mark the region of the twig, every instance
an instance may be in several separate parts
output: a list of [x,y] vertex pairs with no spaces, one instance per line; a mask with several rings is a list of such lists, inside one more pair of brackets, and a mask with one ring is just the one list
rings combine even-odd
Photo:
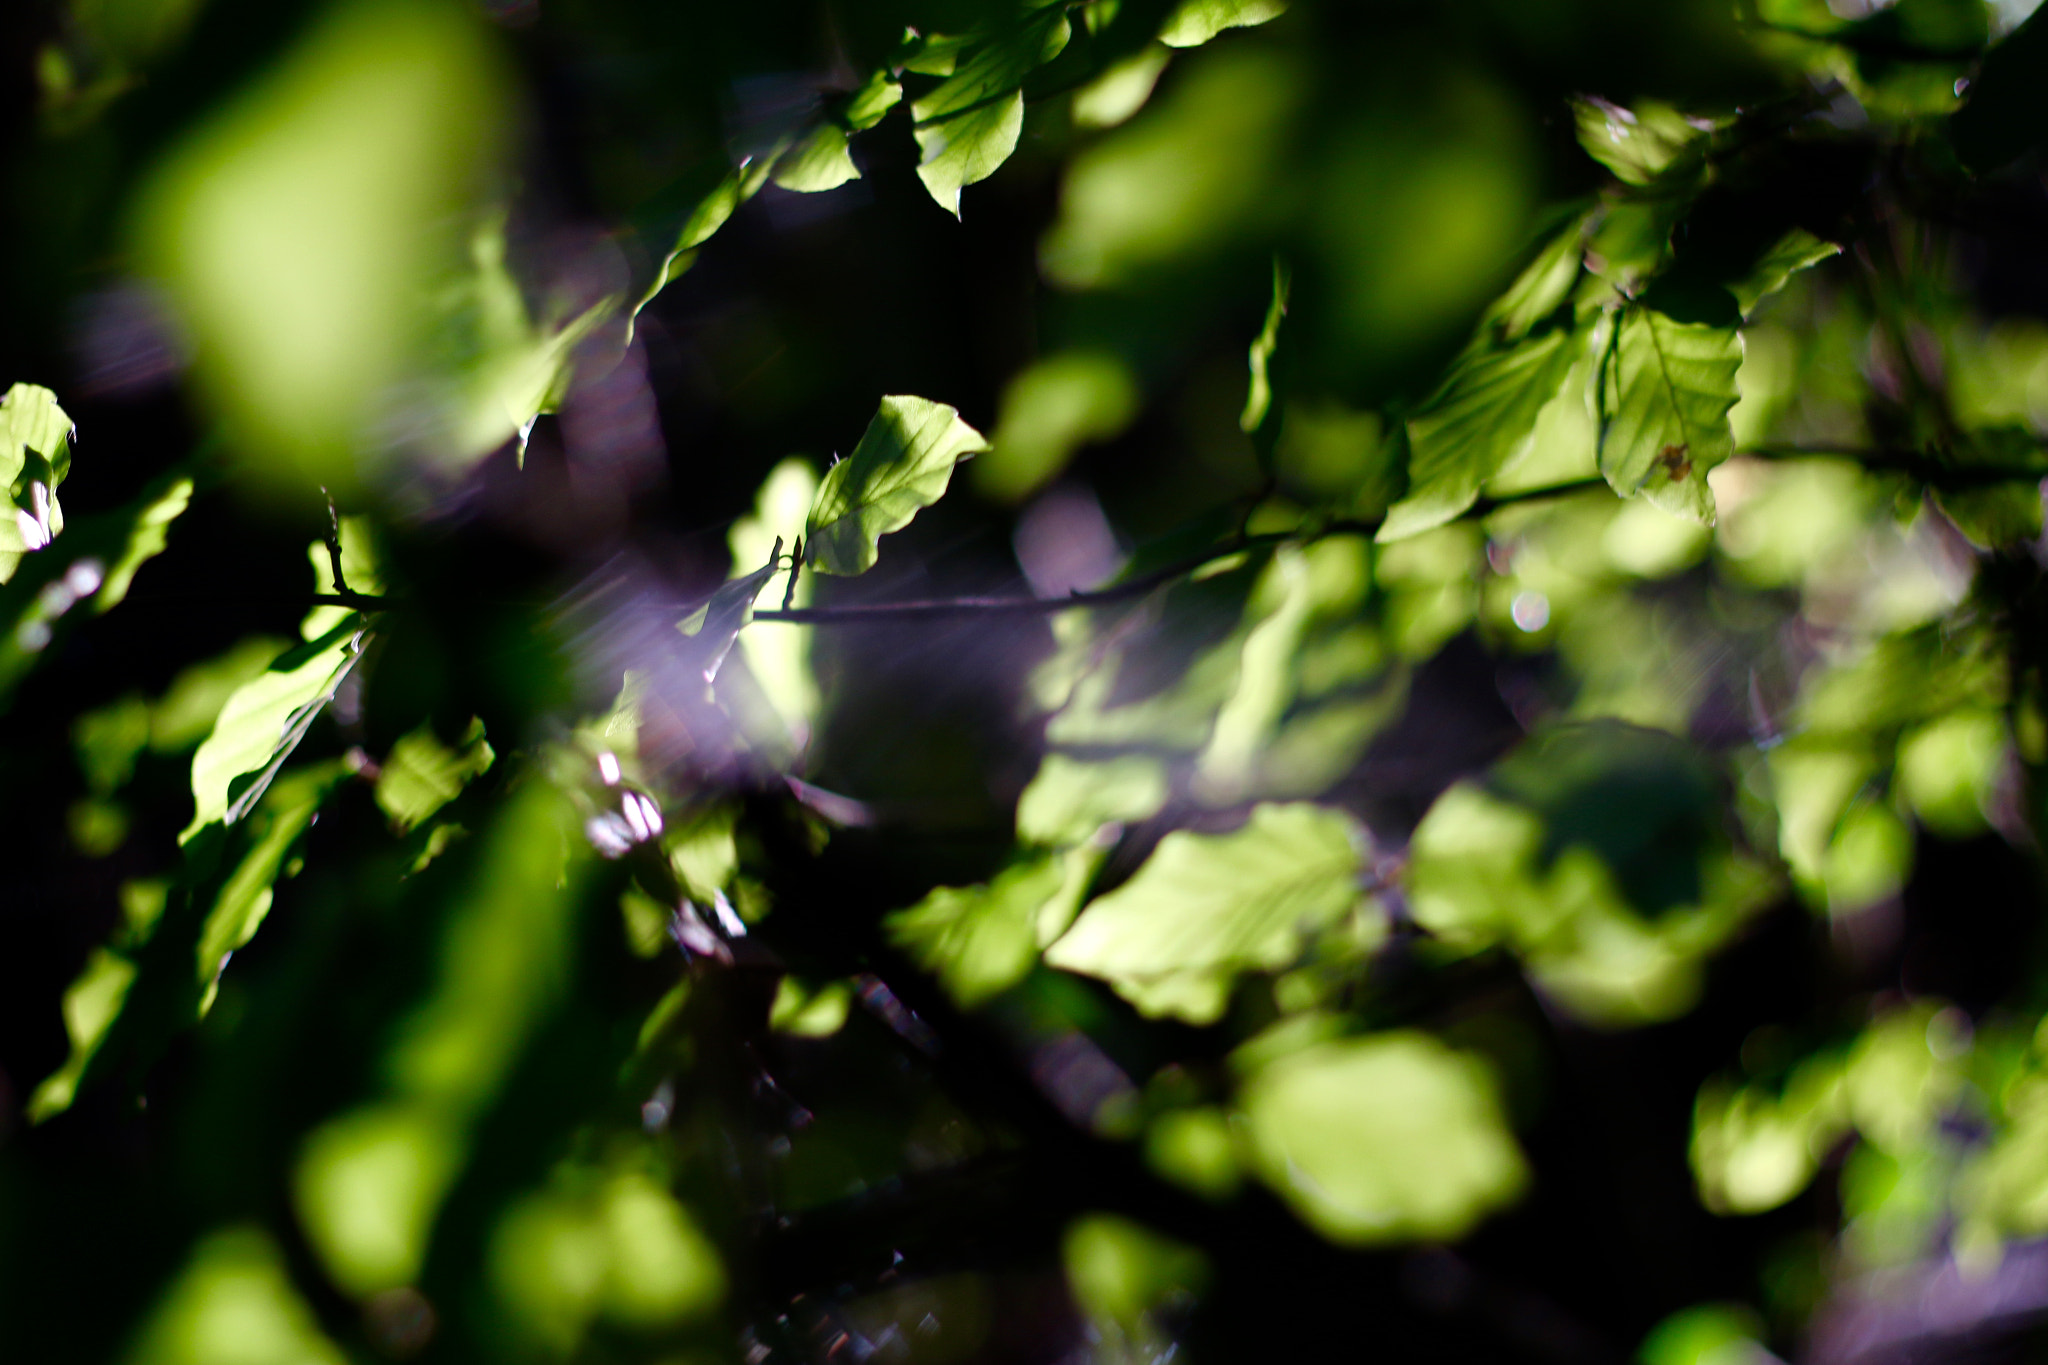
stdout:
[[[1308,543],[1334,535],[1374,535],[1384,519],[1330,521],[1310,531],[1238,536],[1218,548],[1119,583],[1091,591],[1076,591],[1064,597],[976,596],[757,611],[753,620],[818,625],[990,615],[1041,615],[1118,603],[1135,598],[1250,549],[1290,542]],[[1477,500],[1459,519],[1475,519],[1507,506],[1555,498],[1607,485],[1603,477],[1597,476]]]
[[330,561],[333,585],[337,595],[349,594],[343,570],[341,537],[337,507],[331,495],[323,484],[320,489],[325,500],[329,518],[329,523],[325,541]]

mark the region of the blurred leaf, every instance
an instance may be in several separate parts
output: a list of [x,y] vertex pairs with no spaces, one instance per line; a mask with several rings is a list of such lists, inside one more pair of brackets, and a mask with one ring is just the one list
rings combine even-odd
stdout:
[[450,901],[430,991],[401,1018],[377,1071],[379,1086],[366,1102],[328,1121],[307,1138],[293,1174],[293,1200],[307,1238],[337,1285],[357,1297],[416,1281],[441,1201],[465,1162],[472,1127],[501,1089],[523,1052],[560,1005],[572,966],[573,931],[590,861],[570,804],[545,782],[531,782],[502,806],[485,838],[470,845],[469,873]]
[[1172,1015],[1196,1024],[1219,1018],[1238,972],[1284,967],[1299,954],[1304,937],[1328,927],[1366,904],[1358,879],[1366,845],[1362,831],[1340,811],[1304,803],[1256,805],[1243,828],[1225,835],[1171,832],[1128,883],[1086,905],[1076,923],[1044,955],[1050,965],[1104,979],[1148,1016]]
[[1631,109],[1588,95],[1572,102],[1580,145],[1627,185],[1646,186],[1668,172],[1681,176],[1699,168],[1706,133],[1671,106],[1648,100]]
[[1019,842],[1057,847],[1083,843],[1093,838],[1104,824],[1136,822],[1156,814],[1168,799],[1168,779],[1164,766],[1156,759],[1135,755],[1090,761],[1055,752],[1046,754],[1038,771],[1019,799],[1015,818]]
[[434,281],[460,274],[462,242],[449,227],[467,214],[490,171],[505,122],[497,58],[477,20],[457,9],[412,0],[359,0],[336,8],[271,74],[188,137],[159,168],[142,197],[137,254],[165,289],[194,344],[199,385],[260,477],[298,497],[317,485],[352,488],[362,475],[357,456],[376,449],[375,428],[427,339]]
[[1276,257],[1273,268],[1272,295],[1261,330],[1249,347],[1248,362],[1251,376],[1245,405],[1239,420],[1240,429],[1248,433],[1257,432],[1265,422],[1273,401],[1271,363],[1279,344],[1280,328],[1286,313],[1291,274],[1281,259]]
[[1065,47],[1071,30],[1061,5],[1045,5],[1024,11],[1018,18],[976,41],[941,86],[911,104],[921,154],[918,175],[939,205],[959,218],[961,188],[989,177],[1014,152],[1023,122],[1022,82],[1033,70],[1056,57]]
[[1135,54],[1111,65],[1073,96],[1072,115],[1077,127],[1095,129],[1114,127],[1126,121],[1145,105],[1171,57],[1167,47],[1154,44],[1142,48]]
[[193,747],[207,737],[230,695],[265,671],[271,662],[289,647],[284,641],[268,636],[254,636],[241,641],[220,656],[190,666],[180,672],[148,712],[148,742],[151,749],[163,755]]
[[251,809],[360,657],[361,617],[350,614],[317,639],[292,648],[276,658],[262,675],[238,688],[226,702],[209,735],[194,755],[192,773],[195,813],[179,839],[184,843],[213,822],[232,824]]
[[1528,1181],[1525,1164],[1504,1120],[1491,1077],[1482,1063],[1422,1033],[1387,1033],[1311,1046],[1263,1065],[1245,1081],[1238,1099],[1254,1169],[1309,1224],[1331,1240],[1347,1244],[1455,1240],[1487,1214],[1516,1199]]
[[70,1107],[89,1066],[123,1007],[136,975],[136,965],[126,957],[103,948],[94,950],[80,974],[63,993],[62,1014],[70,1050],[63,1066],[39,1083],[28,1099],[26,1113],[31,1122],[40,1122]]
[[1161,1309],[1184,1308],[1207,1285],[1212,1273],[1207,1259],[1198,1249],[1162,1236],[1130,1220],[1103,1212],[1083,1216],[1069,1225],[1062,1240],[1062,1255],[1069,1287],[1107,1349],[1123,1348],[1131,1359],[1157,1358],[1164,1337],[1153,1316]]
[[318,1320],[292,1282],[288,1266],[268,1235],[254,1228],[235,1228],[209,1234],[194,1247],[183,1269],[146,1320],[126,1359],[137,1365],[315,1365],[343,1365],[349,1357],[322,1333]]
[[69,472],[74,425],[49,389],[17,382],[0,399],[0,488],[5,488],[9,501],[8,515],[0,518],[0,583],[11,577],[22,553],[43,549],[65,527],[56,490]]
[[1742,357],[1741,336],[1735,328],[1680,322],[1649,308],[1633,305],[1621,313],[1602,363],[1598,384],[1600,419],[1599,466],[1611,485],[1625,497],[1640,494],[1665,509],[1710,524],[1714,518],[1713,498],[1705,475],[1733,454],[1734,442],[1727,415],[1738,399],[1736,376]]
[[931,505],[944,493],[957,461],[988,448],[988,443],[949,406],[910,396],[888,396],[851,455],[835,464],[824,476],[810,509],[805,532],[805,559],[820,572],[844,575],[861,574],[876,562],[878,537],[907,526],[919,509]]
[[1744,317],[1752,312],[1762,300],[1778,292],[1794,274],[1840,254],[1842,248],[1835,243],[1820,239],[1802,229],[1795,228],[1754,263],[1745,277],[1729,286]]
[[259,929],[273,901],[273,887],[294,846],[315,819],[320,806],[346,773],[339,764],[325,764],[291,773],[272,784],[260,805],[256,806],[245,835],[250,845],[220,888],[201,924],[196,952],[196,974],[202,989],[198,1010],[203,1015],[210,1007],[220,976],[233,952],[248,943]]
[[1137,413],[1142,396],[1127,366],[1112,353],[1070,350],[1041,360],[1013,378],[1004,390],[991,451],[974,463],[972,474],[976,490],[1004,502],[1018,502],[1054,480],[1081,446],[1119,435]]
[[1040,948],[1067,927],[1085,891],[1099,855],[1085,849],[1065,854],[1048,853],[1004,871],[986,885],[963,888],[939,887],[916,905],[888,916],[883,923],[890,940],[937,976],[963,1008],[976,1008],[1022,980],[1036,962]]
[[1531,741],[1493,775],[1494,793],[1463,782],[1439,796],[1411,838],[1407,874],[1409,900],[1415,919],[1455,950],[1474,951],[1500,941],[1517,951],[1534,982],[1573,1013],[1596,1024],[1620,1026],[1675,1017],[1693,1006],[1701,987],[1703,958],[1726,942],[1776,889],[1767,869],[1727,844],[1715,779],[1682,742],[1655,732],[1610,723],[1559,728]]
[[1766,1353],[1760,1341],[1762,1325],[1751,1310],[1741,1305],[1703,1305],[1676,1312],[1659,1323],[1645,1339],[1636,1357],[1641,1365],[1748,1365],[1762,1360]]
[[1160,41],[1171,47],[1185,48],[1203,45],[1228,28],[1261,25],[1286,12],[1286,0],[1182,0],[1159,35]]
[[379,767],[374,791],[376,803],[399,833],[409,832],[455,798],[468,782],[490,768],[495,756],[480,721],[473,721],[458,750],[451,750],[441,743],[429,725],[423,725],[399,739]]
[[13,576],[0,589],[0,709],[21,680],[77,620],[76,607],[90,600],[98,612],[109,609],[123,598],[138,567],[164,547],[166,524],[184,510],[191,492],[191,479],[173,473],[154,480],[132,504],[75,521],[59,546],[22,560]]
[[769,1021],[771,1029],[791,1036],[813,1038],[832,1036],[844,1026],[853,997],[853,983],[846,980],[830,981],[812,991],[790,976],[783,976],[771,1005]]

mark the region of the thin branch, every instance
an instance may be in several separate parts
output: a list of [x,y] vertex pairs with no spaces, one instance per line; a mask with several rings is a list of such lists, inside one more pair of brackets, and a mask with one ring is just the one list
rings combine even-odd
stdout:
[[2048,462],[2018,466],[1953,464],[1923,452],[1899,448],[1869,448],[1824,444],[1775,444],[1745,448],[1737,454],[1764,460],[1830,459],[1850,461],[1870,471],[1905,474],[1935,488],[1968,488],[2021,480],[2038,480],[2048,475]]
[[[1291,542],[1308,543],[1334,535],[1376,535],[1384,519],[1330,521],[1310,531],[1237,536],[1220,547],[1104,588],[1074,592],[1064,597],[976,596],[756,611],[752,620],[817,625],[934,619],[959,616],[1046,615],[1076,609],[1110,605],[1134,599],[1250,549]],[[1458,520],[1481,518],[1503,507],[1555,498],[1607,485],[1603,477],[1597,476],[1479,499]]]

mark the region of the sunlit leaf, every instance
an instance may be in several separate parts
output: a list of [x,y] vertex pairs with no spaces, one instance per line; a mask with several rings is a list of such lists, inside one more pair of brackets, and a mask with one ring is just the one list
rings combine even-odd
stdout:
[[1305,804],[1256,806],[1244,828],[1225,835],[1206,835],[1180,831],[1168,835],[1130,882],[1086,905],[1073,927],[1045,953],[1050,965],[1105,979],[1145,1014],[1172,1015],[1200,1024],[1219,1017],[1238,972],[1284,967],[1299,954],[1303,939],[1361,908],[1364,898],[1359,882],[1365,836],[1341,811]]
[[1349,1244],[1453,1240],[1520,1194],[1528,1179],[1524,1160],[1506,1126],[1491,1076],[1482,1063],[1422,1033],[1387,1033],[1314,1046],[1279,1058],[1253,1072],[1238,1096],[1255,1171],[1313,1227],[1331,1240]]
[[1168,46],[1182,48],[1200,46],[1228,28],[1254,26],[1268,22],[1286,12],[1286,0],[1184,0],[1174,11],[1159,35],[1160,41]]
[[949,406],[910,396],[888,396],[851,455],[835,464],[820,483],[809,513],[804,537],[806,561],[821,572],[845,575],[861,574],[876,562],[878,537],[907,526],[919,510],[934,503],[945,491],[957,461],[988,448],[988,443]]
[[1794,229],[1755,262],[1746,276],[1729,287],[1745,317],[1763,300],[1783,288],[1792,275],[1840,254],[1841,246],[1816,237],[1802,229]]
[[1239,420],[1240,429],[1248,433],[1255,432],[1264,424],[1273,401],[1271,365],[1279,344],[1281,324],[1286,313],[1290,282],[1290,275],[1283,262],[1275,258],[1272,295],[1261,330],[1249,347],[1248,362],[1251,376],[1245,406]]
[[1647,307],[1633,306],[1619,315],[1599,378],[1601,472],[1623,496],[1642,495],[1671,511],[1711,524],[1715,511],[1706,473],[1733,455],[1734,438],[1727,416],[1739,397],[1735,379],[1742,360],[1741,335],[1735,328],[1680,322]]
[[1022,82],[1031,71],[1056,57],[1067,44],[1070,29],[1062,6],[1048,4],[1030,12],[978,43],[938,89],[912,102],[916,136],[922,154],[917,173],[935,200],[958,218],[961,188],[990,176],[1014,151],[1023,122]]
[[1128,823],[1150,817],[1163,806],[1169,793],[1165,766],[1156,759],[1136,755],[1090,761],[1052,752],[1045,757],[1036,776],[1020,797],[1016,819],[1018,838],[1026,842],[1057,847],[1090,840],[1105,823]]
[[290,853],[315,818],[322,803],[346,773],[338,764],[326,764],[289,774],[271,785],[248,823],[249,846],[222,885],[202,921],[195,956],[195,972],[203,990],[198,1009],[205,1013],[230,955],[253,939],[272,905],[275,885]]
[[976,1007],[1020,981],[1035,963],[1040,947],[1066,928],[1085,891],[1096,858],[1084,851],[1068,855],[1046,854],[1005,871],[988,884],[963,888],[939,887],[918,904],[889,916],[884,924],[891,941],[904,949],[922,966],[934,972],[963,1007]]
[[21,554],[43,549],[63,528],[65,520],[55,492],[70,470],[73,424],[50,389],[16,382],[0,400],[0,488],[5,490],[9,503],[0,519],[0,583],[11,577]]
[[469,781],[489,769],[495,757],[479,721],[474,721],[458,749],[448,749],[434,734],[431,726],[424,725],[399,739],[379,766],[374,797],[398,833],[408,832],[455,798]]
[[[762,629],[741,631],[737,646],[753,677],[786,726],[797,749],[803,747],[819,707],[819,694],[810,659],[812,627],[778,622]],[[735,522],[727,538],[734,565],[762,563],[772,558],[777,540],[794,540],[801,530],[818,487],[818,476],[809,461],[794,456],[777,464],[757,491],[752,515]],[[791,606],[810,606],[814,587],[809,575],[799,574]]]
[[212,730],[195,755],[191,772],[196,812],[180,839],[186,841],[212,822],[232,823],[248,812],[357,661],[362,620],[352,614],[318,638],[289,650],[274,660],[264,674],[239,688],[226,702]]

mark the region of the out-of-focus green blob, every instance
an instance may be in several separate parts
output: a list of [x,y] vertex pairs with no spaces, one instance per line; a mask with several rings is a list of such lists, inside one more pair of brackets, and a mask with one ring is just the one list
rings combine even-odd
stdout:
[[1899,790],[1922,823],[1938,833],[1958,839],[1982,831],[2010,746],[2003,717],[1991,709],[1970,709],[1939,717],[1902,735],[1899,746],[1897,776]]
[[1636,1356],[1641,1365],[1766,1365],[1775,1358],[1759,1344],[1763,1326],[1747,1306],[1710,1304],[1685,1309],[1662,1320],[1645,1338]]
[[1819,1058],[1797,1069],[1778,1096],[1754,1087],[1735,1090],[1715,1082],[1703,1087],[1696,1103],[1690,1152],[1693,1170],[1703,1204],[1713,1212],[1731,1214],[1759,1213],[1782,1205],[1810,1183],[1828,1149],[1846,1127],[1838,1062]]
[[1418,827],[1409,845],[1409,897],[1416,919],[1454,949],[1473,950],[1501,941],[1519,953],[1534,982],[1571,1012],[1595,1024],[1622,1026],[1674,1017],[1691,1007],[1700,992],[1704,958],[1724,943],[1776,889],[1768,869],[1726,843],[1713,775],[1685,745],[1665,734],[1609,723],[1565,727],[1537,737],[1495,771],[1488,787],[1462,782],[1441,795]]
[[1164,46],[1149,45],[1137,53],[1110,66],[1086,86],[1075,92],[1071,115],[1077,127],[1095,129],[1114,127],[1128,120],[1148,101],[1172,54]]
[[1457,1239],[1487,1214],[1515,1199],[1528,1181],[1525,1165],[1502,1114],[1493,1079],[1482,1062],[1421,1033],[1397,1032],[1320,1044],[1280,1057],[1249,1076],[1238,1099],[1253,1167],[1311,1226],[1333,1241],[1354,1244]]
[[1085,760],[1051,752],[1019,799],[1016,819],[1018,839],[1026,843],[1055,846],[1075,844],[1090,840],[1104,824],[1133,822],[1155,815],[1168,798],[1168,778],[1162,762],[1139,754],[1099,760]]
[[101,948],[90,957],[85,968],[64,992],[61,1010],[71,1050],[63,1067],[43,1080],[28,1099],[27,1112],[31,1122],[39,1122],[68,1108],[88,1065],[121,1010],[136,974],[136,966],[126,958]]
[[1083,848],[1066,854],[1049,853],[1007,870],[986,885],[937,888],[916,905],[887,917],[884,926],[891,940],[939,977],[963,1007],[976,1007],[1022,980],[1036,961],[1039,949],[1070,923],[1100,854]]
[[266,1234],[251,1227],[214,1232],[196,1244],[182,1272],[148,1317],[126,1358],[135,1365],[342,1365],[349,1358],[322,1333],[313,1312],[295,1288],[281,1255]]
[[1311,226],[1327,276],[1332,338],[1370,358],[1393,361],[1409,347],[1440,338],[1482,304],[1513,264],[1535,209],[1537,146],[1534,124],[1512,98],[1470,69],[1451,68],[1386,99],[1372,114],[1337,132],[1315,179]]
[[489,1255],[490,1280],[510,1320],[557,1351],[572,1350],[597,1317],[640,1331],[661,1330],[702,1315],[723,1299],[726,1274],[715,1250],[668,1191],[642,1171],[621,1168],[593,1186],[594,1171],[571,1171],[553,1186],[525,1197],[502,1216],[492,1237]]
[[399,739],[380,766],[375,787],[375,799],[398,833],[406,833],[454,799],[468,782],[489,769],[496,755],[484,736],[482,721],[473,721],[459,749],[451,750],[440,742],[427,724]]
[[199,385],[256,471],[276,487],[304,496],[317,484],[353,488],[383,429],[402,416],[393,386],[410,374],[429,325],[434,282],[461,269],[463,241],[459,226],[493,175],[506,118],[500,73],[480,20],[437,0],[355,0],[318,24],[279,67],[171,154],[143,193],[136,222],[138,257],[161,284],[194,344]]
[[1075,1299],[1104,1341],[1106,1355],[1116,1359],[1156,1359],[1165,1343],[1151,1316],[1160,1309],[1189,1304],[1208,1282],[1211,1270],[1201,1252],[1116,1215],[1097,1213],[1083,1216],[1070,1225],[1061,1244],[1068,1283]]
[[686,891],[696,900],[708,903],[731,882],[737,870],[738,856],[734,833],[737,812],[731,805],[713,805],[685,818],[670,822],[661,840],[673,870]]
[[[788,728],[798,750],[806,744],[819,707],[819,692],[810,661],[813,628],[775,622],[741,632],[737,646],[753,676]],[[817,490],[818,476],[809,461],[792,456],[778,463],[757,491],[753,513],[734,524],[727,539],[734,565],[766,563],[778,536],[793,545]],[[808,606],[814,590],[808,577],[799,576],[791,606]]]
[[345,1291],[358,1297],[413,1282],[421,1267],[432,1222],[443,1195],[460,1168],[464,1140],[453,1120],[426,1103],[403,1102],[357,1109],[317,1130],[308,1140],[299,1159],[293,1191],[299,1221],[331,1277]]
[[975,490],[1003,502],[1018,502],[1056,477],[1081,446],[1119,435],[1137,411],[1141,396],[1133,376],[1117,357],[1105,352],[1071,351],[1039,361],[1013,379],[1004,392],[991,451],[977,459],[971,469]]
[[325,1125],[308,1138],[294,1173],[293,1200],[306,1235],[339,1286],[358,1296],[409,1283],[418,1274],[439,1202],[462,1167],[470,1126],[495,1095],[528,1041],[554,1008],[567,984],[572,927],[581,885],[574,810],[550,785],[536,782],[515,794],[492,828],[442,937],[437,978],[432,991],[403,1024],[382,1064],[383,1095]]
[[1155,1172],[1210,1199],[1224,1199],[1234,1193],[1242,1182],[1242,1172],[1228,1118],[1222,1110],[1210,1106],[1170,1110],[1152,1121],[1145,1133],[1145,1161]]
[[1167,99],[1071,162],[1061,198],[1061,216],[1042,243],[1041,258],[1047,273],[1059,283],[1078,288],[1115,285],[1195,257],[1242,237],[1248,228],[1269,218],[1276,209],[1265,190],[1267,171],[1301,91],[1299,74],[1284,57],[1265,50],[1220,50],[1191,66]]
[[1275,452],[1276,471],[1285,486],[1316,501],[1333,503],[1366,520],[1382,515],[1399,490],[1400,471],[1385,419],[1378,412],[1353,410],[1331,401],[1287,403]]
[[848,980],[831,981],[813,990],[789,976],[785,976],[780,983],[770,1009],[770,1028],[792,1036],[814,1038],[831,1036],[844,1026],[853,996],[853,984]]
[[1171,1015],[1199,1025],[1219,1018],[1239,972],[1283,968],[1299,953],[1304,935],[1329,927],[1348,913],[1368,911],[1357,877],[1367,849],[1363,832],[1342,812],[1306,803],[1257,805],[1243,828],[1220,836],[1179,831],[1169,834],[1130,881],[1089,903],[1071,929],[1044,956],[1052,966],[1102,978],[1148,1016]]

